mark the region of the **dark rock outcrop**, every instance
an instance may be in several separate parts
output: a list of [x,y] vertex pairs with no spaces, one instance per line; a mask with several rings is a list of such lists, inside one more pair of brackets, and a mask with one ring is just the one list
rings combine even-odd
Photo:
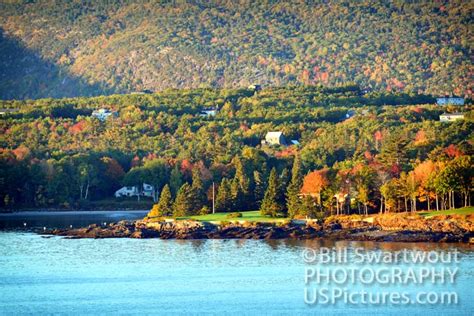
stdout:
[[474,237],[474,231],[473,226],[456,218],[429,219],[417,218],[406,219],[400,218],[395,221],[380,216],[369,220],[366,218],[361,220],[342,216],[328,219],[324,222],[310,221],[303,223],[290,222],[281,224],[263,223],[229,223],[215,224],[188,220],[184,221],[153,222],[145,221],[122,221],[105,226],[93,225],[84,228],[74,229],[63,229],[46,232],[48,234],[76,238],[150,238],[173,239],[284,239],[288,238],[301,239],[307,239],[322,238],[339,240],[377,241],[400,242],[467,242]]

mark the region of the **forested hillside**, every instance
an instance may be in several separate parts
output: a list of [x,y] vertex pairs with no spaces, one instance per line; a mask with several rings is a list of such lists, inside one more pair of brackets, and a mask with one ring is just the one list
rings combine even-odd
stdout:
[[96,95],[144,90],[160,91],[167,88],[185,88],[214,87],[237,88],[255,84],[267,86],[284,86],[290,84],[312,84],[335,85],[353,81],[362,87],[380,91],[401,91],[437,95],[452,94],[472,96],[473,1],[465,1],[357,1],[173,1],[160,3],[156,1],[0,1],[0,27],[2,31],[0,46],[0,98],[7,99]]
[[[4,209],[23,207],[87,207],[96,201],[112,199],[115,191],[124,185],[141,187],[144,182],[155,187],[155,201],[161,195],[164,199],[155,213],[179,216],[210,212],[213,182],[216,189],[216,209],[220,211],[238,211],[262,208],[269,215],[311,216],[340,212],[374,212],[381,208],[387,211],[407,210],[459,206],[469,203],[473,177],[472,146],[474,125],[472,105],[438,107],[432,98],[421,95],[375,93],[363,94],[357,86],[348,85],[334,88],[308,86],[293,88],[266,88],[261,91],[216,89],[170,90],[155,94],[127,95],[87,98],[44,99],[33,101],[2,101],[0,107],[17,110],[0,117],[0,207]],[[290,146],[260,143],[269,131],[282,131]],[[445,112],[465,112],[464,120],[444,123],[439,121],[439,115]],[[90,115],[97,109],[108,109],[117,113],[102,121]],[[216,116],[205,116],[201,111],[207,108],[218,108]],[[296,140],[300,143],[292,146],[289,140]]]

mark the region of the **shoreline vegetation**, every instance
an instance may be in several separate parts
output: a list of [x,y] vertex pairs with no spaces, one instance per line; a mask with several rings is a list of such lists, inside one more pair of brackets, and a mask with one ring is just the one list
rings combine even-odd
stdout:
[[302,220],[277,219],[258,216],[257,212],[246,212],[239,218],[229,218],[223,214],[217,214],[198,217],[193,219],[187,218],[175,219],[157,218],[153,219],[147,218],[135,221],[122,221],[103,226],[94,224],[84,228],[70,229],[56,229],[41,233],[47,235],[53,235],[71,238],[140,238],[183,239],[314,239],[319,238],[335,240],[375,241],[398,242],[457,242],[472,243],[474,239],[474,207],[441,212],[435,215],[424,212],[414,213],[378,214],[369,216],[357,215],[342,215],[330,216],[323,220],[312,219]]
[[[439,106],[432,95],[369,92],[352,82],[334,87],[315,86],[179,90],[142,95],[118,95],[106,97],[0,102],[3,108],[18,108],[17,112],[7,112],[0,121],[0,128],[4,133],[0,148],[0,209],[8,210],[38,208],[91,209],[152,209],[153,216],[186,217],[221,212],[260,210],[262,214],[277,218],[323,218],[330,215],[388,213],[452,208],[470,205],[473,173],[471,136],[473,128],[472,100],[466,99],[464,105]],[[464,119],[448,123],[439,121],[443,112],[465,114]],[[96,112],[111,114],[107,117],[97,117]]]

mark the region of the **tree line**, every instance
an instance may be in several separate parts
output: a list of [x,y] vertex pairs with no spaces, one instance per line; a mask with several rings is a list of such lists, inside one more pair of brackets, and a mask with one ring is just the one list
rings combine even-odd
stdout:
[[[266,88],[258,92],[247,89],[230,90],[222,89],[171,90],[151,95],[118,95],[106,97],[38,100],[1,102],[1,107],[18,109],[0,118],[0,205],[2,209],[31,207],[40,208],[56,207],[82,208],[99,201],[110,199],[121,186],[135,186],[139,188],[145,183],[154,186],[153,199],[141,199],[151,204],[158,203],[164,193],[163,214],[180,216],[210,212],[213,193],[216,211],[262,210],[272,216],[320,216],[333,213],[391,211],[444,208],[463,205],[470,202],[469,189],[458,177],[463,174],[470,175],[469,168],[463,169],[472,155],[471,137],[473,129],[471,105],[438,107],[431,96],[395,94],[363,93],[358,86],[350,84],[337,87],[308,86],[304,87]],[[299,145],[262,145],[261,141],[269,131],[282,131],[286,138],[299,140]],[[446,112],[465,111],[465,120],[449,123],[439,122],[439,114]],[[103,122],[91,116],[92,111],[99,108],[110,109],[119,113]],[[201,116],[201,109],[212,107],[219,109],[216,116]]]

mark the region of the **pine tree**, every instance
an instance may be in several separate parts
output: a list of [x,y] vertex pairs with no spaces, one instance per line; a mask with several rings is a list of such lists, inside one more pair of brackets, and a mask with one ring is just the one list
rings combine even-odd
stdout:
[[273,168],[270,173],[268,184],[261,206],[260,211],[262,215],[269,215],[275,218],[281,212],[283,208],[281,204],[279,203],[278,199],[279,183],[277,173],[275,168]]
[[218,188],[215,207],[217,211],[230,211],[231,209],[232,204],[231,191],[230,182],[227,178],[223,178]]
[[161,192],[160,197],[158,204],[156,204],[158,209],[158,216],[171,216],[173,212],[173,202],[171,192],[168,184],[166,184],[163,188]]
[[237,156],[233,159],[233,163],[236,169],[236,172],[231,186],[232,196],[234,204],[234,210],[248,210],[250,205],[248,201],[250,196],[250,190],[251,184],[250,178],[248,175],[243,161]]
[[173,212],[172,204],[173,204],[171,193],[168,184],[166,184],[163,188],[160,195],[160,198],[157,204],[154,204],[152,209],[148,214],[147,216],[150,217],[167,216],[171,216]]
[[238,211],[243,210],[244,206],[243,207],[244,202],[244,198],[243,193],[239,184],[238,179],[234,177],[232,181],[230,183],[231,203],[231,210],[234,211]]
[[233,163],[235,166],[236,170],[235,177],[237,180],[239,184],[241,190],[244,195],[248,195],[249,194],[250,184],[250,179],[246,171],[244,164],[244,163],[238,156],[234,158]]
[[288,186],[286,194],[286,202],[288,214],[292,219],[296,214],[297,216],[301,207],[300,196],[299,198],[300,190],[302,185],[301,168],[299,155],[296,155],[294,160],[292,169],[291,180]]
[[305,195],[301,203],[300,210],[300,215],[306,216],[312,218],[322,219],[324,213],[318,210],[317,206],[313,197],[309,195]]
[[204,205],[205,201],[205,193],[203,183],[202,181],[200,172],[198,168],[194,168],[192,172],[192,179],[191,196],[191,200],[193,207],[193,211],[197,213],[197,212],[201,210]]
[[285,167],[282,172],[279,178],[278,194],[277,197],[278,204],[282,206],[282,212],[285,213],[284,215],[286,215],[287,211],[286,206],[286,191],[289,184],[289,176],[288,171]]
[[180,189],[183,184],[183,181],[181,173],[179,169],[179,165],[177,163],[174,168],[172,170],[170,176],[170,180],[169,182],[171,191],[173,196],[175,196],[177,195],[177,191]]
[[257,207],[260,207],[262,201],[265,193],[265,182],[263,174],[260,171],[256,170],[254,172],[254,180],[255,186],[254,193],[254,197]]
[[221,182],[217,190],[216,199],[216,211],[220,211],[222,212],[229,211],[230,197],[230,189],[227,178],[222,178]]
[[191,186],[187,183],[184,183],[178,191],[177,194],[175,201],[173,205],[173,216],[176,217],[187,216],[192,215],[193,207],[191,199],[192,194],[192,190]]

